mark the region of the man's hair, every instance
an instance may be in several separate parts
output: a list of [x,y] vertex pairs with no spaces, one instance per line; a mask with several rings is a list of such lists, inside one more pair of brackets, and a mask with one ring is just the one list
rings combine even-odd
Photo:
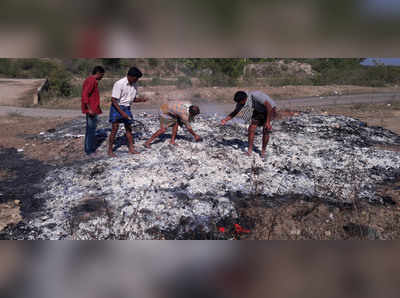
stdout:
[[94,75],[98,73],[105,73],[105,69],[101,66],[95,66],[92,72],[92,75]]
[[199,114],[200,114],[200,110],[198,106],[192,105],[189,108],[189,122],[193,122],[194,121],[194,117]]
[[237,91],[234,96],[234,100],[237,104],[238,103],[243,100],[247,99],[247,95],[246,92],[242,91]]
[[142,77],[143,74],[142,73],[139,69],[135,67],[131,67],[128,72],[127,75],[133,77],[139,78]]
[[200,110],[198,106],[192,105],[189,108],[189,113],[192,117],[197,115],[200,114]]

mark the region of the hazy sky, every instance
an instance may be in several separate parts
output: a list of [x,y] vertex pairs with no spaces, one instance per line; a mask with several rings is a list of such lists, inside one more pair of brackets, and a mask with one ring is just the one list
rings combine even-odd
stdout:
[[373,60],[378,60],[376,61],[381,62],[387,65],[395,65],[400,66],[400,58],[366,58],[368,59],[364,60],[362,64],[367,65],[373,65]]
[[366,12],[370,15],[382,17],[398,17],[400,13],[400,1],[398,0],[366,0],[364,3],[364,8]]

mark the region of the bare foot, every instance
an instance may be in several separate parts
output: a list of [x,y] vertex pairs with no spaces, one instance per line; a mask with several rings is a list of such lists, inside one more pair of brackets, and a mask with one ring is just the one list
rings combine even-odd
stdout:
[[88,156],[92,158],[98,158],[102,156],[97,152],[93,152],[95,153],[92,153]]
[[135,150],[130,150],[129,153],[132,154],[139,154],[141,153]]
[[251,156],[253,154],[250,152],[246,152],[245,155],[247,156]]
[[143,144],[143,145],[145,148],[150,149],[151,147],[151,145],[146,143]]
[[180,146],[174,142],[170,142],[170,144],[176,146]]
[[265,152],[261,152],[261,158],[265,158]]
[[118,157],[112,152],[108,152],[108,156],[113,158],[114,157]]

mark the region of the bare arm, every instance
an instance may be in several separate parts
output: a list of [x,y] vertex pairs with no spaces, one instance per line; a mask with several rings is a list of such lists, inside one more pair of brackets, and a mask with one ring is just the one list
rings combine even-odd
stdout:
[[268,101],[267,102],[266,100],[264,104],[267,110],[267,117],[266,122],[264,126],[266,129],[271,130],[271,124],[270,124],[272,113],[272,109],[273,109],[271,105]]
[[131,120],[131,118],[123,111],[122,110],[120,107],[118,103],[118,100],[116,98],[112,98],[112,104],[122,116],[126,119]]
[[230,113],[227,117],[222,120],[221,119],[221,124],[224,125],[230,120],[236,116],[240,111],[243,107],[245,105],[239,104],[237,104],[234,111]]
[[185,125],[187,129],[194,137],[196,141],[200,141],[201,139],[201,137],[196,134],[193,130],[191,126],[186,122],[184,122]]
[[143,98],[135,98],[133,102],[147,102],[148,100],[149,99]]

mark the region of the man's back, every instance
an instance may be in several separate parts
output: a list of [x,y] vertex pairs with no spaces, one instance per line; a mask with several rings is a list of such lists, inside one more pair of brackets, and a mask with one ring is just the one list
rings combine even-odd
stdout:
[[253,99],[256,111],[264,111],[265,109],[264,103],[267,101],[272,107],[273,108],[277,106],[276,102],[273,100],[266,94],[260,91],[253,91],[248,94],[248,95],[249,98]]
[[192,103],[187,102],[175,101],[170,101],[170,102],[163,104],[160,109],[162,113],[167,114],[171,114],[180,118],[185,121],[187,121],[189,117],[189,108],[191,104]]

